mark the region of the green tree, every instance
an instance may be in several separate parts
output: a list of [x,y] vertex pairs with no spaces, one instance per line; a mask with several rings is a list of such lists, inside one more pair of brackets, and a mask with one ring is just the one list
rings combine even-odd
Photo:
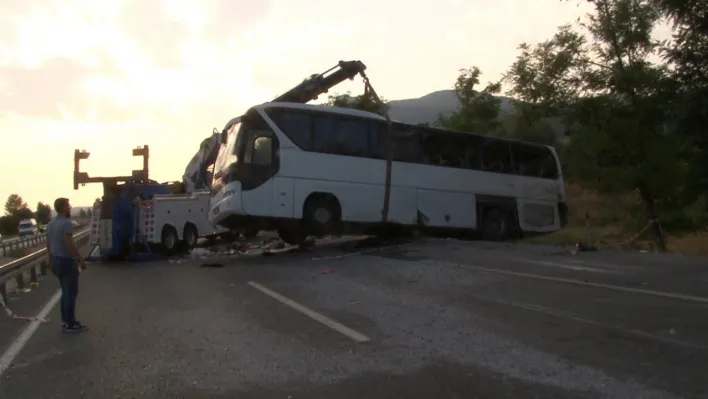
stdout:
[[494,95],[500,92],[501,87],[500,83],[490,83],[481,91],[476,89],[480,83],[481,71],[477,66],[466,69],[462,69],[454,85],[454,91],[459,103],[459,108],[448,116],[440,116],[434,125],[460,131],[494,135],[500,134],[502,125],[499,119],[500,113],[501,100]]
[[[667,132],[668,108],[667,103],[674,87],[665,66],[653,64],[650,60],[659,51],[659,43],[651,37],[652,31],[662,15],[658,8],[648,0],[592,0],[593,10],[580,25],[585,34],[574,30],[569,26],[562,27],[552,39],[534,46],[522,46],[520,55],[506,77],[513,84],[510,93],[530,102],[533,106],[530,111],[533,118],[541,116],[558,116],[563,118],[573,133],[568,152],[568,166],[574,176],[602,192],[611,193],[639,192],[645,215],[655,221],[662,206],[670,206],[682,188],[684,169],[678,155],[682,143]],[[653,230],[659,247],[664,251],[666,246],[660,226],[656,222]]]
[[52,214],[51,206],[40,201],[37,205],[37,209],[35,213],[38,224],[48,224],[51,219],[51,212]]
[[18,217],[23,209],[28,209],[28,205],[22,198],[22,197],[17,194],[11,194],[6,201],[5,206],[5,215],[7,216]]
[[344,94],[336,94],[328,96],[328,100],[324,105],[356,109],[376,113],[380,115],[383,115],[389,111],[390,107],[387,100],[383,97],[379,96],[381,103],[378,102],[371,92],[366,92],[360,95],[354,96],[353,97],[349,91]]
[[671,125],[675,132],[686,140],[683,154],[686,160],[692,183],[687,194],[689,200],[708,193],[708,162],[704,161],[708,158],[708,132],[705,127],[708,126],[708,71],[705,66],[708,65],[708,0],[655,0],[653,1],[673,24],[674,30],[673,39],[664,45],[663,50],[664,59],[672,66],[671,73],[677,84],[676,97],[673,102],[673,117]]
[[84,219],[87,217],[87,214],[85,210],[83,209],[81,209],[79,213],[79,218]]

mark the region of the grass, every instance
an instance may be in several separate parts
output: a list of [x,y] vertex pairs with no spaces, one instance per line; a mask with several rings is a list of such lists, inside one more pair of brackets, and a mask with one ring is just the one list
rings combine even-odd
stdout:
[[[652,235],[652,231],[648,230],[634,240],[627,242],[637,234],[643,227],[630,228],[630,220],[640,200],[633,196],[601,196],[576,184],[566,184],[566,193],[569,207],[568,224],[564,229],[552,234],[530,238],[523,241],[530,243],[570,246],[580,242],[587,244],[589,240],[589,232],[594,245],[600,249],[605,248],[612,248],[655,251],[656,246]],[[708,256],[708,232],[679,235],[668,235],[667,248],[670,252],[692,255]]]

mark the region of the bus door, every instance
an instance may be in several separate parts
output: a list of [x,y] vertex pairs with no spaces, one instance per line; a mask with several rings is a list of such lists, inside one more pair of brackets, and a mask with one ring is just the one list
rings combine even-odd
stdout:
[[277,148],[277,139],[270,129],[260,129],[256,127],[247,130],[243,148],[243,162],[241,167],[242,199],[243,208],[246,215],[259,216],[272,216],[273,210],[274,176],[279,167]]

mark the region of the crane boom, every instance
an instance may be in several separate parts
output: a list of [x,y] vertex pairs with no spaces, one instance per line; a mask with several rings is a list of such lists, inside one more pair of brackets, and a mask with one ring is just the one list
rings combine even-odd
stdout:
[[327,93],[329,89],[348,79],[352,79],[357,75],[365,71],[367,67],[360,61],[341,61],[335,66],[320,74],[315,74],[287,92],[275,98],[272,102],[283,102],[306,103],[317,98],[322,94]]

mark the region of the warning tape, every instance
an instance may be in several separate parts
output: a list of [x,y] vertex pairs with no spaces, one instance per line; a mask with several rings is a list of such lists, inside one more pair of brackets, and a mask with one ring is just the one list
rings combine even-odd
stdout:
[[46,324],[49,320],[48,318],[40,318],[32,316],[20,316],[16,314],[10,309],[2,295],[0,295],[0,306],[10,318],[14,319],[18,319],[32,321],[38,321]]

